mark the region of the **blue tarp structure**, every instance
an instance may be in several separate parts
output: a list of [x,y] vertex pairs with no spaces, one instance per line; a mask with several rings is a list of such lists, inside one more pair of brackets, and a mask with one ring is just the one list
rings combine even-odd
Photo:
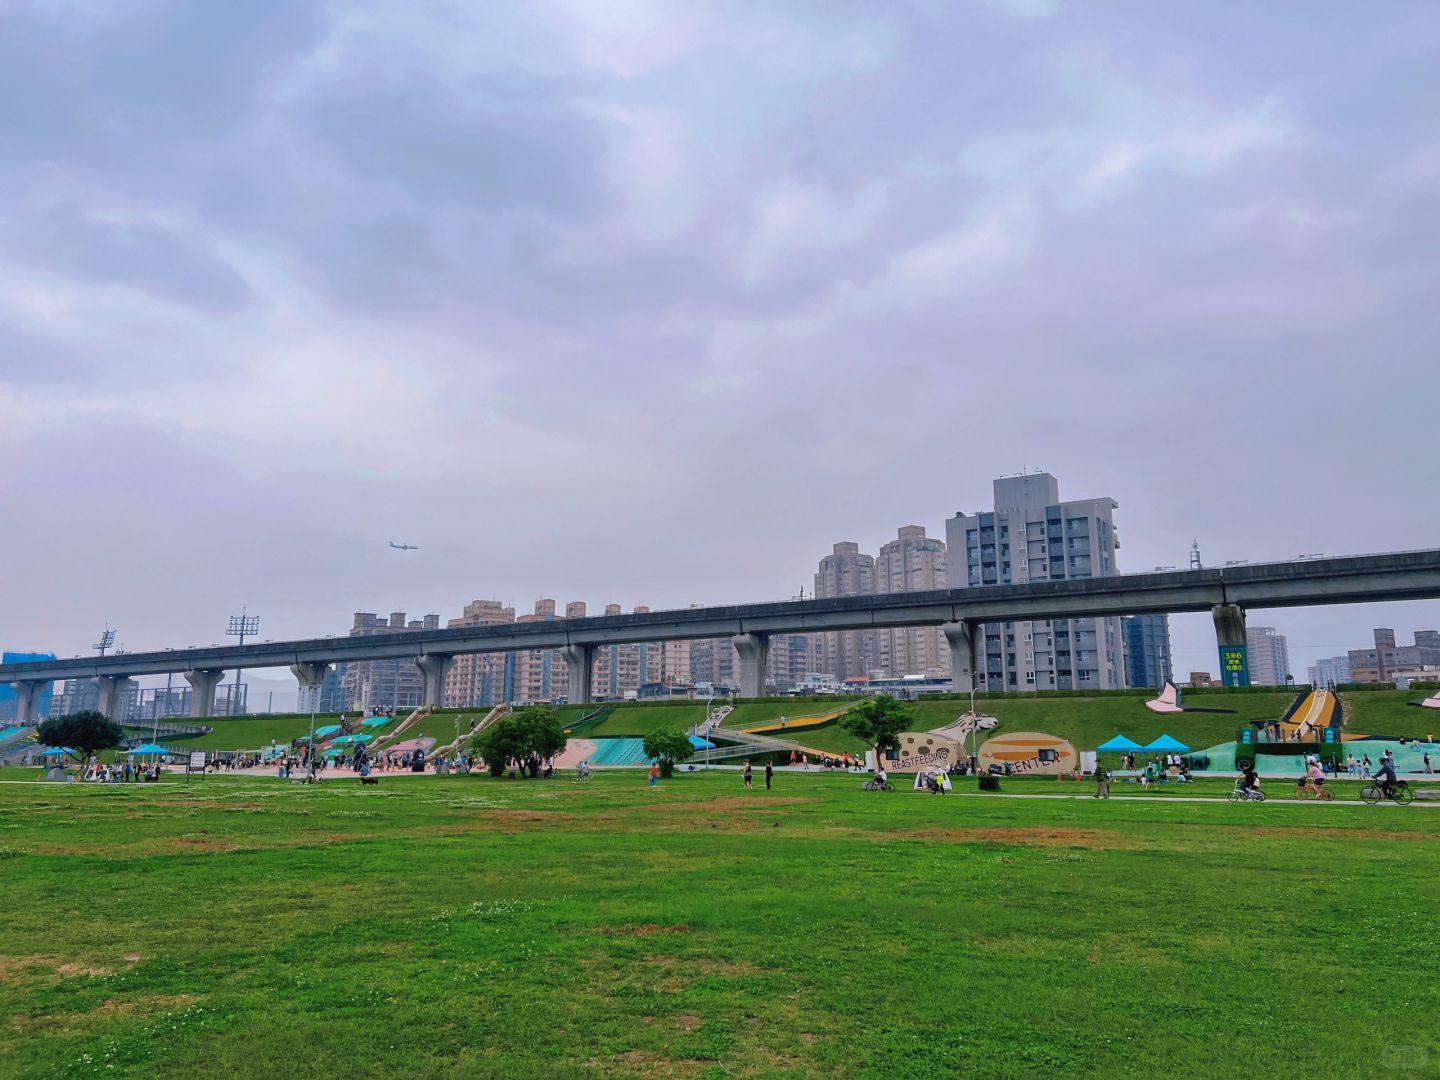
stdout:
[[1143,749],[1140,744],[1122,735],[1118,735],[1096,748],[1098,752],[1137,752]]
[[342,726],[337,724],[322,727],[315,730],[316,737],[324,737],[342,730]]
[[362,744],[372,740],[374,736],[367,734],[359,734],[355,735],[345,735],[332,740],[332,746],[337,746],[353,744]]
[[393,718],[380,716],[369,717],[361,721],[362,726],[371,727],[377,727],[384,726],[392,722]]
[[1147,752],[1160,752],[1183,753],[1189,752],[1190,748],[1167,734],[1163,734],[1142,749]]
[[147,743],[129,750],[128,753],[133,754],[167,754],[170,752],[165,748],[153,743]]

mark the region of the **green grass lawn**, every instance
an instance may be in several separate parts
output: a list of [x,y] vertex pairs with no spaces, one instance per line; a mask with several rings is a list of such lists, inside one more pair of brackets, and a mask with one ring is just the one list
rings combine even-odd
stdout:
[[[213,718],[197,720],[195,724],[213,727],[211,732],[201,736],[162,735],[159,740],[161,745],[178,749],[253,750],[269,746],[272,741],[281,745],[289,744],[295,738],[309,735],[311,720],[309,714],[285,716],[263,716],[232,718]],[[318,714],[314,721],[317,728],[333,725],[339,722],[338,714]],[[376,728],[361,728],[357,730],[375,733]]]
[[[1188,705],[1234,709],[1232,714],[1190,713],[1162,717],[1147,710],[1141,697],[1080,697],[997,698],[976,700],[977,711],[1000,719],[1000,727],[982,736],[981,743],[992,734],[1021,731],[1043,732],[1065,738],[1079,749],[1093,749],[1119,732],[1145,743],[1166,732],[1198,750],[1234,738],[1238,728],[1253,719],[1280,719],[1294,698],[1289,692],[1242,694],[1207,693],[1187,690],[1183,701]],[[775,734],[821,751],[835,753],[864,751],[864,744],[843,730],[838,721],[824,726]],[[947,725],[968,711],[968,701],[957,699],[924,699],[912,703],[919,719],[917,730],[929,730]],[[813,705],[763,703],[741,706],[725,720],[725,726],[744,727],[780,716],[817,711]]]
[[1340,694],[1347,729],[1374,735],[1416,738],[1440,731],[1440,710],[1419,708],[1407,703],[1428,697],[1428,692],[1416,691],[1371,691]]
[[[332,782],[313,789],[238,777],[125,788],[0,783],[0,1016],[0,1075],[165,1077],[750,1076],[918,1077],[1368,1075],[1383,1054],[1395,1076],[1433,1075],[1440,1066],[1440,985],[1425,974],[1440,954],[1440,813],[1430,809],[1139,800],[1000,799],[860,793],[856,777],[780,774],[775,792],[742,792],[736,773],[675,777],[652,793],[637,772],[602,773],[588,786],[467,778],[382,779],[379,789]],[[1075,787],[1034,780],[1019,791]]]
[[592,738],[641,737],[653,731],[668,728],[687,729],[704,720],[705,708],[703,703],[690,704],[660,705],[627,708],[620,703],[597,724],[584,730],[583,737]]

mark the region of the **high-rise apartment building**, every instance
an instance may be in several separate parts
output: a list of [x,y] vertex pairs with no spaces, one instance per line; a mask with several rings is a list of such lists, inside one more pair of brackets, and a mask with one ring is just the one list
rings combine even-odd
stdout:
[[[445,702],[450,707],[492,706],[509,701],[513,664],[509,654],[501,652],[489,653],[461,654],[455,656],[445,682]],[[497,600],[481,600],[477,599],[464,606],[461,617],[448,620],[447,626],[452,628],[507,624],[516,622],[515,609]]]
[[775,690],[791,690],[801,685],[811,676],[821,671],[823,662],[823,634],[774,634],[769,640],[768,665],[768,682]]
[[1310,685],[1319,688],[1332,688],[1352,681],[1350,663],[1348,655],[1318,659],[1315,664],[1308,667],[1307,676]]
[[[559,651],[554,649],[523,649],[511,653],[513,676],[509,699],[518,702],[551,702],[569,697],[568,668]],[[555,600],[542,599],[536,602],[533,613],[518,617],[515,622],[551,621],[557,618]],[[567,611],[577,609],[576,603],[567,606]],[[584,615],[584,606],[578,605],[579,614]]]
[[1158,689],[1173,679],[1173,674],[1168,616],[1160,614],[1121,617],[1121,622],[1127,686],[1136,688],[1149,687]]
[[1272,627],[1258,626],[1248,626],[1246,634],[1250,681],[1252,685],[1286,686],[1290,673],[1288,643],[1285,636]]
[[[958,513],[946,522],[948,585],[952,588],[1108,576],[1117,573],[1115,553],[1119,546],[1112,515],[1118,504],[1110,498],[1060,502],[1058,480],[1049,473],[1039,472],[997,479],[994,483],[994,510],[972,514]],[[976,678],[978,687],[991,690],[1062,689],[1112,689],[1124,686],[1123,650],[1119,617],[1093,619],[1049,620],[985,624],[976,644]]]
[[[340,681],[345,709],[365,709],[390,707],[400,710],[417,708],[423,702],[424,679],[413,660],[395,659],[380,659],[345,663]],[[385,618],[373,613],[356,612],[354,616],[350,637],[394,632],[407,629],[439,629],[439,616],[431,614],[407,623],[405,612],[395,612]]]
[[1440,665],[1440,630],[1415,630],[1413,646],[1398,646],[1394,629],[1378,628],[1373,631],[1374,648],[1353,650],[1348,653],[1351,681],[1356,683],[1392,681],[1395,673],[1421,672]]
[[[946,545],[939,539],[927,537],[923,526],[909,525],[900,528],[896,539],[883,545],[874,563],[874,592],[878,594],[923,591],[947,588]],[[950,668],[948,645],[939,627],[880,628],[874,632],[876,651],[875,669],[885,676],[898,677],[909,675],[946,676]]]
[[[873,556],[860,552],[858,544],[850,541],[834,544],[831,554],[820,559],[814,581],[814,595],[818,599],[871,595],[876,592],[876,561]],[[879,665],[877,633],[873,629],[820,633],[821,663],[819,670],[832,675],[841,680],[865,677]]]
[[739,663],[736,651],[729,638],[704,638],[691,640],[689,652],[691,681],[695,684],[728,689],[738,688]]

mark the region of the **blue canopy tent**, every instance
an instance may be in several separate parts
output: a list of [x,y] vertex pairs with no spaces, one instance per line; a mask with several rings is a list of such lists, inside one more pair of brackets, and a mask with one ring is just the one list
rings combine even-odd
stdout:
[[1118,735],[1096,748],[1097,752],[1108,753],[1140,752],[1144,749],[1136,742],[1122,735]]
[[132,755],[167,754],[171,753],[165,748],[153,743],[149,743],[134,747],[127,752]]
[[1184,753],[1188,753],[1190,748],[1167,734],[1163,734],[1142,749],[1147,752]]
[[67,747],[53,747],[45,751],[41,756],[68,755],[79,757],[79,753],[75,749]]

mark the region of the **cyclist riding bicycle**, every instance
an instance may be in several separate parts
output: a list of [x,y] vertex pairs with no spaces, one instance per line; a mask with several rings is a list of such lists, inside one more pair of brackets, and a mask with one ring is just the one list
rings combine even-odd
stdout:
[[1259,777],[1255,770],[1253,765],[1246,765],[1241,774],[1239,781],[1240,788],[1247,793],[1259,787],[1260,781]]
[[1393,798],[1398,777],[1392,757],[1388,753],[1381,761],[1374,779],[1378,782],[1386,798]]

